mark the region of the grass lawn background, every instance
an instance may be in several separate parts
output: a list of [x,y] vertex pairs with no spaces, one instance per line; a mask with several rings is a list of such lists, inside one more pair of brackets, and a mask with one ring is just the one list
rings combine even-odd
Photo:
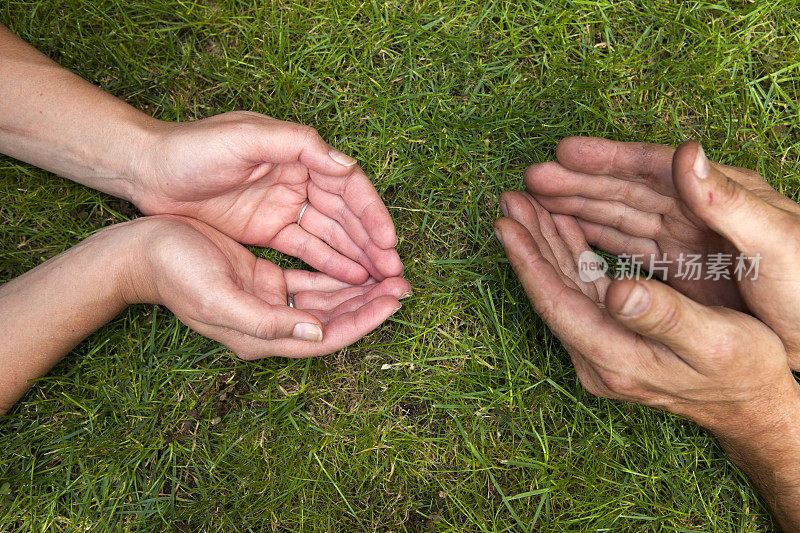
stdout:
[[[756,169],[792,199],[799,195],[800,5],[794,0],[767,2],[621,2],[329,1],[1,0],[0,21],[58,62],[117,96],[163,120],[190,120],[240,108],[315,126],[329,142],[357,158],[385,199],[399,230],[399,250],[416,293],[384,327],[348,349],[321,359],[244,362],[180,324],[164,307],[132,306],[69,355],[0,422],[0,530],[69,530],[88,528],[260,531],[754,531],[772,528],[764,503],[706,433],[684,420],[637,406],[594,398],[581,389],[564,349],[535,316],[491,231],[499,192],[520,187],[525,166],[552,158],[557,140],[575,133],[673,144],[696,137],[714,159]],[[7,281],[82,240],[99,228],[137,216],[129,204],[0,156],[0,281]],[[257,250],[287,267],[299,263]]]

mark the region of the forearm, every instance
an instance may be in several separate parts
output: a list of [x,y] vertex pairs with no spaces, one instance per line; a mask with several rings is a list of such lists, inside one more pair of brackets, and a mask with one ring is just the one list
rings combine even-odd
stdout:
[[133,200],[137,166],[150,141],[150,133],[158,122],[58,65],[0,25],[0,152],[113,195]]
[[128,248],[120,245],[119,233],[127,225],[120,225],[98,233],[74,247],[0,287],[0,414],[6,412],[29,388],[29,380],[43,375],[77,344],[120,312],[125,306],[127,263],[132,260],[126,253]]

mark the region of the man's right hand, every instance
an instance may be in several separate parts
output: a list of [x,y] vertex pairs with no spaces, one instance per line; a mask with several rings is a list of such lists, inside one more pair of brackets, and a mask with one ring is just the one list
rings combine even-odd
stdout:
[[[666,257],[672,265],[667,281],[671,286],[700,303],[749,310],[778,334],[786,347],[791,368],[800,370],[800,245],[800,206],[771,188],[761,176],[749,170],[709,162],[697,142],[686,142],[676,150],[668,146],[610,141],[605,139],[572,137],[562,140],[556,151],[558,162],[534,165],[527,170],[525,182],[528,190],[548,212],[577,216],[589,243],[611,253],[642,254],[646,259]],[[750,257],[761,256],[757,279],[746,275],[739,284],[734,280],[689,280],[679,278],[674,268],[679,254],[700,254],[706,256],[716,253],[739,254]]]

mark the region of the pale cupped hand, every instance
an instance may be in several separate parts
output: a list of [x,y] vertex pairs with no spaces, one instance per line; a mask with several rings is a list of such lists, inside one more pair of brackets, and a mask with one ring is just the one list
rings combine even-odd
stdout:
[[[355,285],[340,281],[322,273],[297,270],[283,270],[269,261],[256,257],[245,248],[220,232],[197,220],[178,216],[153,216],[116,226],[126,231],[125,242],[129,243],[130,257],[123,293],[126,303],[153,303],[165,305],[185,324],[199,333],[222,343],[243,359],[256,359],[270,356],[303,357],[329,354],[353,343],[372,331],[400,308],[400,299],[411,294],[411,287],[404,279],[395,277]],[[287,296],[294,294],[294,308],[288,305]]]
[[[153,131],[151,146],[135,165],[139,177],[133,200],[145,214],[175,214],[197,218],[242,243],[269,247],[300,259],[316,269],[345,282],[359,284],[370,278],[380,280],[401,275],[403,267],[395,248],[397,241],[394,225],[387,209],[369,180],[353,159],[329,146],[313,128],[278,120],[256,113],[236,111],[188,123],[160,123]],[[301,225],[297,223],[302,211]]]

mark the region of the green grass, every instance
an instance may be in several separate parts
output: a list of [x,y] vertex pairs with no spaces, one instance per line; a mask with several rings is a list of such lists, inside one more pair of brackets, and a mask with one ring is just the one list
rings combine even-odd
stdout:
[[[187,120],[241,108],[316,126],[328,141],[358,158],[383,195],[399,229],[399,250],[417,294],[384,327],[347,350],[317,360],[243,362],[182,326],[165,308],[132,307],[77,348],[0,421],[0,530],[130,529],[196,531],[751,531],[771,529],[771,520],[761,499],[708,435],[688,422],[646,408],[590,397],[579,385],[565,352],[533,313],[490,230],[501,190],[519,188],[525,166],[552,158],[557,139],[577,133],[674,144],[694,136],[719,160],[760,170],[778,188],[796,199],[799,191],[800,8],[795,0],[768,2],[621,2],[329,1],[3,0],[0,21],[65,66],[162,120]],[[133,216],[128,205],[7,158],[0,158],[0,281],[6,281],[75,244],[99,228]]]

